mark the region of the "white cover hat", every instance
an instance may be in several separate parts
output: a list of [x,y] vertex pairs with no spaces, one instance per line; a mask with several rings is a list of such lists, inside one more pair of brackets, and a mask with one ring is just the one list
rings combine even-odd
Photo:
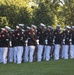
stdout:
[[10,29],[11,32],[14,32],[16,30],[14,29]]
[[38,28],[36,26],[32,24],[31,27],[33,27],[34,29]]
[[5,28],[1,28],[1,30],[5,31]]
[[74,26],[71,27],[74,28]]
[[19,24],[19,26],[23,27],[25,25],[23,24]]
[[40,22],[40,26],[45,27],[45,24],[41,23]]
[[19,29],[19,26],[16,26],[17,29]]
[[10,30],[11,28],[9,26],[5,26],[5,30],[6,29]]
[[71,27],[70,26],[66,26],[66,28],[71,29]]
[[28,27],[27,25],[27,29],[30,29],[29,25]]

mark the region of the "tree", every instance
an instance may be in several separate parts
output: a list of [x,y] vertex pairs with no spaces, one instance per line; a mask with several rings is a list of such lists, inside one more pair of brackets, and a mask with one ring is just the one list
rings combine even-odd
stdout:
[[[24,23],[26,25],[30,23],[30,14],[28,9],[28,5],[26,4],[28,4],[27,0],[26,1],[24,0],[20,1],[22,0],[11,0],[13,1],[9,0],[1,0],[3,1],[0,0],[1,1],[0,6],[0,17],[6,17],[7,20],[5,21],[7,21],[9,26],[14,27],[20,23]],[[3,26],[3,25],[2,24],[2,26]]]
[[64,14],[63,17],[65,17],[64,23],[67,25],[71,25],[70,26],[74,25],[74,0],[64,0],[65,3],[63,7]]
[[0,17],[0,27],[4,27],[4,26],[8,25],[7,18],[5,17]]
[[47,25],[52,25],[53,23],[51,15],[50,16],[49,11],[45,4],[43,2],[39,4],[39,7],[34,10],[33,15],[34,15],[32,19],[33,23],[37,25],[40,25],[38,24],[43,23]]

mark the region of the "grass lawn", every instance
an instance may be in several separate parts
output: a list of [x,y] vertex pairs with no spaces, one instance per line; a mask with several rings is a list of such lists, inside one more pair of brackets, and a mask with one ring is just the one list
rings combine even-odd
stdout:
[[47,61],[38,62],[28,63],[23,63],[19,65],[17,64],[11,63],[5,64],[7,65],[1,64],[0,65],[0,75],[74,75],[74,59],[69,59],[67,60],[61,59],[57,61],[52,60],[47,62]]

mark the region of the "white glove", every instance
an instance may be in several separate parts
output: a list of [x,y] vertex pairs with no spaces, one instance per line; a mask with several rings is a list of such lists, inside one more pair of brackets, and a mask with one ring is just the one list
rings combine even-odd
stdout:
[[46,44],[48,44],[48,40],[46,38],[45,43]]
[[36,40],[36,41],[39,46],[39,39]]

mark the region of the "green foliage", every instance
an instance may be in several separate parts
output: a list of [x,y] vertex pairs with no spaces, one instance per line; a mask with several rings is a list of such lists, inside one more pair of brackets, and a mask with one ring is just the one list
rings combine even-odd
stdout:
[[20,23],[24,23],[26,26],[30,24],[30,15],[26,8],[24,8],[24,7],[19,10],[18,22]]
[[27,10],[27,5],[25,1],[24,0],[20,1],[22,0],[14,0],[16,1],[12,0],[13,1],[9,0],[5,1],[7,0],[3,0],[4,2],[0,4],[0,17],[6,17],[7,19],[8,25],[12,27],[16,27],[14,26],[17,25],[20,23],[24,23],[25,25],[29,24],[30,20],[30,16],[28,11]]
[[[1,20],[0,25],[0,27],[4,27],[6,25],[13,27],[14,27],[20,23],[24,23],[26,28],[27,25],[30,25],[32,23],[36,25],[39,25],[41,22],[47,25],[47,26],[50,25],[54,27],[57,25],[55,24],[60,24],[63,29],[66,25],[70,25],[70,26],[74,25],[74,0],[63,0],[63,3],[62,0],[0,0],[0,15],[1,19],[0,20]],[[4,19],[6,23],[3,23],[3,21]]]
[[70,26],[74,25],[74,0],[67,0],[69,1],[65,1],[65,5],[63,7],[64,14],[63,17],[65,17],[65,22],[63,22],[67,25],[71,25]]
[[49,15],[49,10],[48,9],[45,5],[44,3],[40,3],[38,8],[34,10],[33,15],[34,15],[32,19],[33,19],[34,22],[32,23],[39,25],[41,23],[43,23],[47,25],[52,25],[53,23],[52,18],[50,13]]
[[0,17],[0,27],[4,27],[4,26],[8,25],[8,22],[6,17]]

